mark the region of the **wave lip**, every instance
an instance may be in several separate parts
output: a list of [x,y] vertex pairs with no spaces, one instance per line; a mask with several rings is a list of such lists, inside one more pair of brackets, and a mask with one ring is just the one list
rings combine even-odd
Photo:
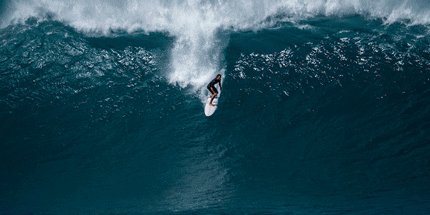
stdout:
[[153,31],[167,31],[175,35],[194,28],[193,22],[200,22],[202,26],[232,27],[236,29],[242,29],[261,24],[265,19],[271,16],[283,15],[290,18],[303,19],[322,15],[327,16],[362,15],[385,19],[387,23],[391,23],[407,19],[414,24],[430,24],[430,2],[423,0],[395,1],[381,0],[377,1],[363,0],[347,0],[343,1],[327,0],[307,0],[299,2],[295,0],[280,0],[228,1],[224,0],[216,1],[189,0],[185,1],[181,0],[149,1],[128,0],[119,2],[112,0],[92,2],[81,0],[70,1],[56,0],[17,0],[3,3],[0,7],[0,11],[3,17],[2,27],[33,17],[55,16],[54,19],[64,22],[80,30],[87,31],[98,31],[107,33],[112,29],[125,29],[130,32],[138,30]]

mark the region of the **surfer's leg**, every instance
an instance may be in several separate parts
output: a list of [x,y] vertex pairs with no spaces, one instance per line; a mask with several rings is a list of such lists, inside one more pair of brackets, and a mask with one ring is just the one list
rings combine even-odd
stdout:
[[213,93],[214,95],[215,93],[215,96],[214,99],[218,93],[217,89],[214,87],[212,87]]
[[209,103],[209,105],[214,106],[215,106],[212,102],[215,97],[217,96],[218,92],[216,88],[214,87],[210,87],[210,91],[213,93],[211,97],[211,99]]
[[212,102],[216,96],[217,94],[217,92],[216,92],[210,97],[211,99],[209,103],[209,105],[214,106],[215,106]]
[[212,96],[215,92],[213,89],[213,87],[207,87],[207,88],[210,92],[211,94],[212,92],[211,98]]

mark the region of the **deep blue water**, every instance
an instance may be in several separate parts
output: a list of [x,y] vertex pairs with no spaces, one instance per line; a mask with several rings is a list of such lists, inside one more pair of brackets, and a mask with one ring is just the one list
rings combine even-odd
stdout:
[[[157,7],[152,5],[142,17],[130,18],[134,11],[111,1],[104,5],[108,19],[97,10],[83,13],[70,9],[89,6],[80,1],[73,3],[44,3],[42,10],[36,2],[21,1],[15,4],[6,1],[0,8],[4,22],[0,34],[0,176],[0,214],[430,214],[430,39],[428,18],[429,4],[424,1],[409,1],[407,6],[416,16],[400,13],[405,6],[395,1],[378,11],[369,6],[352,10],[347,2],[332,12],[329,8],[291,12],[291,6],[267,8],[280,2],[265,2],[266,10],[258,10],[263,2],[255,1],[252,6],[257,12],[246,16],[232,9],[240,6],[221,1],[217,4],[210,1],[175,1],[173,6],[167,1]],[[212,117],[205,117],[202,102],[207,94],[205,86],[218,73],[223,74],[223,86],[218,109]],[[224,19],[212,18],[211,14],[226,13]],[[163,16],[150,13],[156,7]],[[192,9],[179,14],[184,5]],[[119,7],[125,14],[113,15]]]

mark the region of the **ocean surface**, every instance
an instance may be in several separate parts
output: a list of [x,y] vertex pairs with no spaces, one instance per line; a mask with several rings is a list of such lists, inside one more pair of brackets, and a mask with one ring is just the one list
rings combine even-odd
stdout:
[[[430,2],[426,0],[391,1],[273,0],[235,1],[219,0],[101,1],[19,0],[0,3],[0,214],[323,214],[430,214]],[[217,111],[210,117],[204,116],[204,103],[209,93],[205,86],[218,74],[222,74],[222,90]]]

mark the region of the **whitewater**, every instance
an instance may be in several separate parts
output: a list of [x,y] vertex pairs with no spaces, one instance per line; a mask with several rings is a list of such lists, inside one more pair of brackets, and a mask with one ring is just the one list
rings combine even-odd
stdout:
[[[430,210],[430,38],[430,2],[423,0],[392,1],[340,0],[297,1],[293,0],[252,0],[247,1],[201,0],[100,1],[19,0],[0,2],[0,214],[333,214],[428,214]],[[209,93],[205,86],[218,74],[222,74],[222,93],[216,113],[210,117],[204,116],[204,103]]]

